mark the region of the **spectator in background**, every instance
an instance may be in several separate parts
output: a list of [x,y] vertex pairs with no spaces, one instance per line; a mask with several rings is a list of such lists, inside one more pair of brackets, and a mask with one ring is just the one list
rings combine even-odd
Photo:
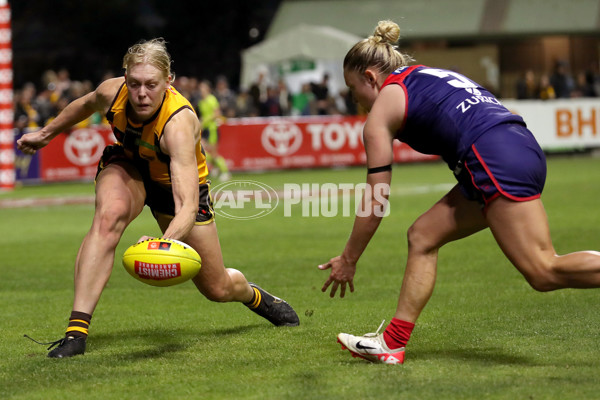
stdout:
[[363,115],[367,113],[363,112],[359,112],[359,107],[358,105],[352,96],[352,92],[346,88],[345,88],[340,91],[340,95],[344,101],[344,103],[346,106],[346,115],[358,115],[360,114]]
[[55,85],[56,85],[55,89],[58,95],[62,95],[67,92],[70,88],[71,84],[70,73],[66,68],[61,68],[57,73]]
[[554,89],[557,98],[570,98],[572,92],[574,88],[574,81],[571,75],[568,70],[568,66],[567,62],[563,61],[559,61],[555,63],[555,68],[553,73],[550,77],[550,83]]
[[56,115],[56,107],[52,100],[52,91],[45,84],[41,91],[37,94],[35,102],[35,106],[37,110],[40,115],[40,120],[45,124],[48,120]]
[[259,115],[263,116],[264,106],[267,100],[268,80],[266,74],[266,70],[263,69],[258,72],[257,80],[250,86],[249,90],[249,94],[251,98],[254,105],[258,111]]
[[235,117],[243,118],[246,117],[255,117],[260,116],[251,96],[250,95],[247,90],[242,89],[236,98],[235,105]]
[[93,85],[88,79],[83,81],[72,81],[68,89],[65,94],[69,99],[71,101],[84,95],[94,90]]
[[345,114],[348,115],[358,115],[358,108],[357,104],[354,100],[351,92],[346,88],[345,88],[340,91],[340,96],[342,99],[345,106]]
[[58,78],[56,72],[53,70],[46,70],[42,76],[42,85],[49,91],[50,95],[50,100],[52,104],[56,103],[56,102],[60,96],[56,89],[57,85]]
[[324,72],[321,83],[312,83],[311,88],[316,100],[316,109],[318,115],[327,115],[329,112],[329,74]]
[[596,95],[593,81],[585,71],[580,71],[576,76],[575,87],[571,95],[572,98],[581,97],[595,97]]
[[[197,89],[192,84],[191,80],[186,76],[177,75],[173,84],[173,85],[179,92],[182,95],[189,101],[191,102],[193,93]],[[191,103],[194,104],[196,103]]]
[[271,86],[267,88],[267,97],[266,101],[262,105],[261,116],[271,117],[272,116],[283,116],[281,106],[279,100],[279,94],[277,88]]
[[202,126],[201,136],[202,144],[206,152],[206,160],[214,167],[211,171],[215,172],[214,176],[222,180],[229,180],[230,176],[227,165],[224,158],[218,153],[218,143],[219,137],[218,128],[221,122],[222,115],[220,106],[216,97],[212,93],[212,91],[209,80],[202,80],[199,85],[201,97],[197,106],[200,119]]
[[28,122],[29,122],[28,117],[19,107],[20,101],[21,103],[22,91],[20,90],[15,90],[13,96],[13,108],[14,112],[13,117],[13,121],[14,129],[20,132],[27,128]]
[[598,61],[592,62],[586,70],[586,75],[588,82],[590,82],[593,88],[596,97],[600,96],[600,74],[598,71]]
[[287,116],[291,115],[291,108],[292,96],[284,80],[285,79],[279,79],[277,89],[278,98],[281,114],[279,114],[283,116]]
[[517,94],[517,99],[534,99],[538,98],[539,88],[538,90],[538,85],[536,82],[534,73],[531,69],[524,72],[524,73],[517,82],[516,88]]
[[[303,83],[300,91],[291,93],[282,78],[278,81],[277,86],[269,89],[268,82],[268,70],[264,68],[259,71],[257,79],[248,90],[242,90],[238,93],[232,90],[226,77],[222,75],[217,77],[213,94],[217,99],[220,106],[222,118],[238,118],[264,116],[311,115],[365,115],[366,113],[352,98],[351,94],[346,88],[333,95],[329,92],[329,73],[324,73],[320,83]],[[32,110],[40,115],[32,120],[35,125],[43,124],[53,117],[71,101],[93,90],[91,81],[71,80],[66,69],[57,72],[50,70],[45,71],[42,77],[42,88],[38,95],[28,100],[32,94],[25,84],[23,96],[16,89],[14,102],[15,110],[15,125],[29,126]],[[557,92],[561,89],[563,98],[568,92],[570,97],[596,97],[600,95],[600,76],[597,65],[593,63],[583,73],[579,73],[574,80],[567,72],[568,66],[567,62],[558,62],[551,79],[563,88],[558,90],[552,85],[548,74],[542,75],[537,82],[534,71],[526,70],[516,83],[516,99],[552,99],[560,97]],[[194,77],[178,76],[173,85],[196,107],[201,100],[199,80]],[[85,124],[97,124],[106,123],[104,116],[95,115]],[[103,75],[102,81],[115,77],[113,71],[108,71]],[[17,117],[21,118],[21,122],[17,123]]]
[[201,97],[200,92],[200,82],[198,78],[194,77],[189,77],[190,97],[190,103],[194,105],[197,104]]
[[14,117],[15,125],[21,129],[30,128],[36,128],[44,124],[44,122],[41,115],[36,108],[35,103],[36,90],[34,84],[28,81],[15,97],[15,102]]
[[[53,120],[55,116],[62,112],[67,105],[74,100],[83,96],[93,91],[93,84],[88,80],[84,81],[69,81],[69,86],[65,90],[61,92],[61,95],[55,103],[55,115],[52,116],[46,121],[47,123]],[[90,125],[104,123],[108,123],[103,115],[98,112],[95,112],[87,118],[85,118],[72,126],[77,129],[89,127]]]
[[538,98],[542,100],[551,100],[556,98],[556,94],[554,88],[550,82],[550,78],[547,74],[543,74],[540,76],[539,89],[539,93]]
[[236,94],[230,89],[229,83],[227,79],[223,74],[217,77],[216,81],[214,94],[220,104],[221,110],[222,115],[226,117],[235,117]]
[[311,89],[311,85],[308,83],[304,83],[301,87],[301,91],[292,95],[292,104],[291,115],[300,115],[305,116],[314,114],[314,110],[316,109],[315,102],[315,98],[314,94]]

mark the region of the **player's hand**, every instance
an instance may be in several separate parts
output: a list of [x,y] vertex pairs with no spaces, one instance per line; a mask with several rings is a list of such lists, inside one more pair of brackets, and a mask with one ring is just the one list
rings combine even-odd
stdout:
[[147,236],[145,235],[143,236],[139,239],[138,239],[137,243],[140,243],[147,240],[155,239],[155,237]]
[[343,298],[346,292],[346,286],[348,285],[351,292],[354,292],[353,278],[356,270],[356,263],[351,262],[342,256],[334,257],[328,262],[317,267],[321,270],[332,269],[329,276],[321,290],[325,293],[331,285],[330,297],[334,298],[339,286],[340,288],[340,297]]
[[31,155],[35,154],[38,150],[47,145],[51,141],[46,136],[42,134],[42,131],[37,131],[35,132],[27,133],[17,140],[17,148],[22,152],[26,154]]

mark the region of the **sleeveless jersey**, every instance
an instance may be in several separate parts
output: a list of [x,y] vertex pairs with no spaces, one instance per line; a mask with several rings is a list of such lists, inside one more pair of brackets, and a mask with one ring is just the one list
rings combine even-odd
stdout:
[[471,80],[456,72],[417,65],[399,68],[387,77],[382,88],[390,84],[399,84],[406,94],[405,120],[402,128],[396,133],[395,138],[407,144],[417,151],[441,156],[453,170],[476,139],[492,127],[505,123],[526,124],[521,117],[510,112],[488,91]]
[[[142,175],[147,176],[152,180],[163,186],[171,187],[170,166],[170,157],[160,150],[160,141],[164,132],[165,126],[175,114],[185,109],[190,109],[193,113],[193,109],[187,99],[172,87],[166,90],[164,98],[160,107],[152,117],[140,124],[134,123],[126,117],[129,106],[127,85],[123,83],[107,113],[106,117],[111,126],[117,140],[115,144],[123,147],[126,157],[134,161],[141,170]],[[199,180],[201,184],[206,182],[208,171],[205,156],[199,140],[195,147]]]

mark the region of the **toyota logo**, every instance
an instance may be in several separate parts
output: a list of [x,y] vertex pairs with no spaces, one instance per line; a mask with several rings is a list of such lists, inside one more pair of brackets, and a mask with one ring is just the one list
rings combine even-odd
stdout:
[[101,157],[105,144],[103,136],[96,131],[91,129],[80,129],[71,133],[66,140],[64,144],[64,151],[67,158],[73,164],[80,166],[85,166],[95,164]]
[[264,149],[269,153],[275,156],[287,156],[297,151],[302,143],[302,132],[295,124],[283,122],[269,124],[262,132],[261,141]]

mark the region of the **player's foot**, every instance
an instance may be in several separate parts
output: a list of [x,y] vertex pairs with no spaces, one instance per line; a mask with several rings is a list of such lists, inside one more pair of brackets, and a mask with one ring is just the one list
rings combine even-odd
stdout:
[[40,342],[26,335],[23,336],[38,344],[43,345],[50,345],[46,350],[52,350],[48,353],[48,357],[53,358],[63,358],[70,357],[81,354],[84,354],[86,346],[86,341],[87,337],[82,337],[66,336],[63,338],[53,342]]
[[291,306],[285,301],[267,292],[255,284],[251,283],[250,286],[255,290],[255,298],[253,302],[249,304],[246,304],[251,310],[270,321],[273,324],[277,326],[299,326],[299,317]]
[[54,349],[49,352],[47,356],[51,358],[63,358],[70,357],[81,354],[84,354],[86,346],[86,337],[79,337],[67,336],[53,343],[48,349],[49,350],[55,347]]
[[362,336],[356,336],[344,333],[338,334],[337,341],[342,345],[342,349],[347,350],[351,353],[353,357],[358,357],[374,363],[395,364],[403,364],[405,355],[405,347],[394,349],[389,349],[383,337],[383,334],[379,334],[379,329],[374,333],[368,333]]

